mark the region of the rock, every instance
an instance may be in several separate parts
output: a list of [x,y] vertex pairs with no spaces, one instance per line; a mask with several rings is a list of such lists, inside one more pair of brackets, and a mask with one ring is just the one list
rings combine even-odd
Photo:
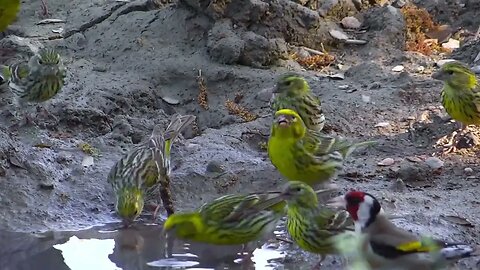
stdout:
[[390,166],[394,164],[395,162],[396,161],[392,158],[386,158],[381,161],[377,163],[377,165],[382,166]]
[[357,18],[350,16],[342,19],[341,23],[344,28],[351,29],[357,29],[361,27],[361,23]]
[[437,61],[436,64],[438,67],[442,67],[445,63],[456,61],[455,59],[444,59]]
[[464,171],[466,175],[472,175],[473,173],[473,169],[469,167],[465,167],[467,168],[464,168]]
[[443,49],[444,48],[451,49],[453,49],[451,50],[456,49],[460,47],[460,43],[459,40],[457,40],[450,38],[448,41],[448,42],[442,44]]
[[221,163],[217,161],[210,161],[207,165],[206,170],[207,172],[216,173],[223,173],[225,170]]
[[425,164],[426,164],[431,168],[434,170],[436,170],[442,168],[444,166],[444,162],[438,158],[436,157],[430,157],[425,160]]
[[398,49],[403,50],[405,45],[405,36],[404,32],[405,26],[405,21],[403,16],[399,9],[389,5],[373,10],[365,15],[363,25],[369,27],[371,31],[381,31],[374,39],[369,42],[375,42],[377,46],[383,46],[383,45],[391,47],[392,44]]
[[395,180],[390,187],[391,190],[395,192],[402,192],[406,190],[406,186],[402,179],[399,178]]
[[400,72],[404,70],[404,66],[400,65],[398,65],[394,67],[393,66],[392,71],[396,72]]
[[406,183],[423,182],[427,180],[431,176],[432,172],[431,168],[425,163],[412,163],[408,161],[402,161],[398,169],[394,174],[394,178],[400,178]]
[[285,58],[287,54],[287,47],[286,42],[282,39],[274,39],[268,40],[268,39],[253,32],[250,31],[243,34],[242,38],[245,42],[245,47],[240,58],[239,63],[245,65],[256,67],[262,67],[270,65],[280,58]]
[[209,31],[208,36],[207,46],[210,57],[214,60],[220,63],[227,64],[232,64],[237,63],[243,50],[245,46],[245,42],[233,31],[232,24],[231,20],[225,19],[216,22],[213,28]]

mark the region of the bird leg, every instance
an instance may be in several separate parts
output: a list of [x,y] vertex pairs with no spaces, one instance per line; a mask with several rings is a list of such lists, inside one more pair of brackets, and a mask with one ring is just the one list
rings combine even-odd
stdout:
[[46,0],[41,0],[41,4],[42,14],[40,14],[44,17],[48,17],[49,15],[48,7],[46,3]]
[[317,270],[321,269],[322,263],[326,257],[327,256],[320,255],[320,259],[318,263],[311,269],[313,270]]

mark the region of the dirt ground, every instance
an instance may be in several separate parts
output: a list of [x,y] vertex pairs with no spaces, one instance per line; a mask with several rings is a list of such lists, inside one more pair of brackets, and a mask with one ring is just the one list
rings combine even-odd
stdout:
[[[480,169],[476,150],[463,150],[456,154],[441,154],[441,147],[435,147],[436,141],[454,131],[456,126],[447,116],[440,103],[441,83],[430,78],[436,60],[452,57],[471,64],[480,50],[480,43],[469,43],[450,55],[436,54],[429,56],[405,50],[405,22],[398,8],[373,6],[355,13],[367,30],[351,34],[369,42],[365,45],[340,44],[327,34],[329,29],[339,29],[334,20],[323,19],[318,13],[289,1],[224,1],[186,0],[153,8],[148,1],[80,0],[48,0],[50,18],[63,19],[64,23],[40,24],[40,1],[24,1],[17,21],[11,28],[12,33],[31,41],[35,40],[58,49],[64,58],[68,71],[67,82],[62,92],[45,106],[60,121],[39,117],[39,128],[6,129],[11,123],[8,101],[11,97],[8,91],[0,92],[0,124],[3,128],[0,132],[0,228],[17,231],[39,231],[83,228],[114,220],[112,191],[105,179],[112,165],[126,150],[149,134],[156,123],[166,124],[174,112],[197,115],[197,122],[174,147],[172,185],[177,209],[191,209],[221,194],[279,189],[284,181],[269,161],[263,146],[268,137],[270,123],[269,96],[265,89],[273,86],[277,76],[292,69],[304,75],[324,105],[328,131],[358,141],[374,139],[380,142],[375,147],[355,152],[336,181],[344,191],[354,188],[365,190],[380,197],[386,212],[406,216],[396,223],[415,232],[429,234],[451,240],[480,244],[480,198]],[[436,21],[475,32],[480,23],[480,7],[473,1],[418,1],[432,13]],[[290,56],[297,45],[321,50],[322,43],[337,62],[321,71],[305,70]],[[82,161],[86,155],[76,146],[84,141],[100,151],[92,166],[84,167]],[[239,115],[229,113],[226,100],[232,100],[258,118],[248,123]],[[197,101],[200,93],[197,81],[199,69],[206,83],[208,110]],[[433,155],[445,162],[440,169],[431,169],[424,161]],[[0,44],[17,52],[14,57],[21,57],[26,51],[5,39]],[[459,263],[460,269],[474,269],[474,260]],[[346,76],[343,80],[332,79],[325,75],[341,72]],[[376,165],[386,158],[394,158],[395,164],[388,166]],[[3,53],[2,60],[10,61],[14,54]],[[397,65],[405,66],[402,72],[391,71]],[[63,39],[54,33],[63,30]]]

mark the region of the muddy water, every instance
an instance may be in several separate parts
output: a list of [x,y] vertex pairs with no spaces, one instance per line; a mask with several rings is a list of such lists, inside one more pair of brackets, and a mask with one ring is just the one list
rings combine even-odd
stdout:
[[110,224],[105,226],[95,227],[83,231],[67,232],[50,232],[35,234],[0,232],[0,269],[5,270],[49,269],[62,270],[88,270],[92,269],[111,270],[178,269],[292,269],[281,264],[286,252],[281,250],[279,242],[250,247],[253,252],[252,256],[242,255],[242,246],[217,246],[195,243],[190,243],[169,238],[168,242],[162,231],[162,225],[135,224],[132,228],[124,229],[118,224]]

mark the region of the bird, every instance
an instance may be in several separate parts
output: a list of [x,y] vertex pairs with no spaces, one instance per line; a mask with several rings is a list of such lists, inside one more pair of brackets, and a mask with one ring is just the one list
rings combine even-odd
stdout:
[[320,99],[313,94],[307,81],[300,75],[292,72],[288,72],[279,77],[274,88],[271,103],[271,107],[274,113],[282,109],[290,109],[296,111],[303,120],[307,129],[316,131],[320,131],[324,128],[325,122],[325,117],[322,108]]
[[16,19],[17,14],[20,9],[20,0],[0,0],[0,33],[5,31],[10,24]]
[[232,194],[223,196],[203,205],[195,211],[182,213],[176,213],[168,217],[164,225],[164,230],[167,232],[171,231],[177,238],[199,242],[218,245],[228,245],[245,244],[258,239],[267,233],[272,231],[281,217],[282,209],[281,204],[275,212],[275,206],[282,202],[278,196],[271,198],[257,194],[244,195],[240,194]]
[[[164,224],[164,231],[173,233],[177,238],[199,242],[218,245],[227,245],[246,244],[252,241],[257,240],[273,230],[278,222],[286,213],[286,203],[282,191],[271,191],[269,192],[260,192],[245,194],[231,194],[222,196],[204,204],[194,211],[180,213],[176,213],[168,217]],[[313,196],[331,192],[336,188],[328,188],[314,191]]]
[[312,253],[319,254],[321,258],[317,265],[318,268],[328,254],[333,254],[337,253],[334,243],[335,236],[348,230],[351,230],[353,223],[348,214],[345,210],[336,211],[319,204],[315,191],[308,185],[299,181],[290,181],[282,194],[287,203],[287,230],[293,241],[302,249]]
[[[59,93],[65,84],[66,71],[60,56],[54,49],[46,48],[41,48],[27,61],[21,61],[8,66],[4,65],[0,66],[0,84],[6,84],[12,92],[17,106],[17,110],[22,110],[27,103],[39,103],[47,101],[51,99]],[[28,114],[26,114],[27,121],[30,120]]]
[[339,207],[348,211],[355,224],[355,231],[360,234],[365,234],[366,238],[362,253],[372,269],[395,269],[412,270],[421,269],[423,270],[434,269],[445,264],[462,258],[479,255],[475,253],[478,248],[464,243],[452,243],[428,237],[416,235],[394,225],[386,216],[378,200],[372,195],[366,192],[354,190],[332,199],[327,204],[328,206]]
[[[161,198],[169,216],[174,212],[171,198],[169,177],[171,172],[171,164],[170,166],[172,144],[183,129],[195,120],[195,116],[191,115],[182,116],[179,114],[174,114],[169,124],[163,133],[159,125],[155,126],[151,136],[146,140],[134,147],[117,161],[112,167],[107,177],[107,181],[111,184],[115,195],[115,210],[127,227],[140,215],[144,207],[144,202],[146,197],[160,189]],[[158,206],[153,215],[155,220],[159,206]]]
[[473,71],[466,65],[458,61],[452,61],[446,63],[436,72],[432,76],[433,79],[444,81],[444,85],[441,92],[441,103],[450,117],[461,124],[460,132],[454,132],[451,137],[446,147],[449,147],[446,152],[452,152],[456,150],[456,145],[458,141],[458,135],[461,135],[468,125],[480,125],[480,87],[478,79]]
[[315,131],[307,129],[302,119],[298,113],[290,109],[283,109],[276,112],[274,121],[272,126],[268,143],[268,154],[271,162],[285,178],[291,181],[301,181],[313,186],[318,183],[324,183],[334,177],[337,171],[343,167],[344,159],[350,155],[357,147],[373,145],[375,141],[370,141],[358,143],[352,143],[342,138],[325,135]]

